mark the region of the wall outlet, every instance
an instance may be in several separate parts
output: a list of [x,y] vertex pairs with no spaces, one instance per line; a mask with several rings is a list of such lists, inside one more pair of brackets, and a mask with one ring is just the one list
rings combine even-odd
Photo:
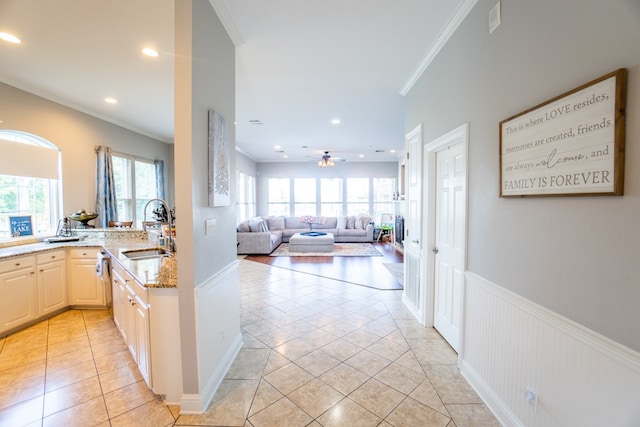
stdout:
[[207,219],[205,222],[205,235],[207,235],[215,232],[216,230],[217,224],[217,220],[218,219],[215,218],[211,219]]
[[530,407],[533,409],[534,413],[538,412],[537,411],[537,395],[534,391],[529,388],[528,387],[525,391],[525,397]]

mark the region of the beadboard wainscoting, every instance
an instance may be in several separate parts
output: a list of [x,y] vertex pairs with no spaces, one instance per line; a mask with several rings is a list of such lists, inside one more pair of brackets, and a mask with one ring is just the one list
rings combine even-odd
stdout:
[[205,411],[242,346],[242,335],[240,329],[240,324],[238,260],[234,260],[232,263],[195,289],[196,325],[198,348],[198,367],[200,386],[200,395],[183,395],[181,406],[181,414],[199,414]]
[[[472,273],[466,273],[466,289],[463,349],[461,355],[461,371],[504,426],[550,427],[555,426],[640,426],[640,354],[570,320],[556,314]],[[535,393],[538,402],[526,399],[527,389]]]

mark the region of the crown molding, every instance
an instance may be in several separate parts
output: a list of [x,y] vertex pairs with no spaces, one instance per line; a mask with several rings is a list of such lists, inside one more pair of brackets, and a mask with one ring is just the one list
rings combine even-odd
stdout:
[[227,8],[224,0],[209,0],[209,1],[232,41],[236,48],[237,47],[241,46],[245,43],[231,16]]
[[449,21],[436,41],[430,47],[417,68],[402,88],[401,87],[400,93],[402,96],[406,96],[415,84],[449,39],[457,29],[464,19],[473,8],[478,0],[466,0],[462,3],[461,3]]

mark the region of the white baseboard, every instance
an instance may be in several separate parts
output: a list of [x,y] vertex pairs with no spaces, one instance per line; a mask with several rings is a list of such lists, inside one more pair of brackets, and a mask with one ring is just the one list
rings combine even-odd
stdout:
[[238,277],[238,259],[234,261],[204,282],[194,290],[194,300],[196,324],[198,372],[200,394],[182,395],[181,414],[200,414],[206,410],[234,360],[242,346],[242,337],[240,326]]
[[200,394],[183,394],[181,398],[180,407],[180,414],[200,414],[204,411],[202,410],[203,406],[202,398]]
[[[570,426],[640,426],[640,354],[589,329],[532,302],[472,273],[466,273],[464,339],[463,352],[460,365],[462,373],[503,425],[535,427]],[[528,388],[537,394],[537,408],[533,408],[524,396]]]

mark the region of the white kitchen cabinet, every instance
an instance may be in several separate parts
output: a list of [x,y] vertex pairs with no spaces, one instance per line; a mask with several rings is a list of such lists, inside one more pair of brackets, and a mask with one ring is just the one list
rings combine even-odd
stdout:
[[152,388],[151,367],[150,336],[149,311],[149,306],[137,293],[133,298],[131,305],[133,310],[133,314],[135,327],[135,348],[137,355],[137,361],[139,369],[148,386]]
[[97,276],[96,271],[97,253],[103,250],[99,247],[88,247],[84,248],[69,249],[69,273],[68,277],[69,293],[69,305],[79,307],[106,307],[106,298],[105,289],[103,283]]
[[112,283],[113,305],[113,317],[114,323],[122,336],[125,342],[128,346],[128,336],[126,328],[126,314],[127,294],[125,286],[125,273],[123,268],[116,262],[112,262]]
[[42,253],[36,256],[37,274],[38,315],[41,316],[63,309],[68,305],[67,298],[66,270],[65,263],[65,249]]
[[148,290],[133,277],[128,271],[124,270],[115,259],[112,263],[113,308],[114,322],[117,326],[125,342],[145,381],[150,388],[152,387],[150,340],[150,325],[149,321],[150,313],[148,301]]
[[147,288],[134,277],[116,258],[112,258],[113,317],[116,324],[146,383],[156,394],[163,395],[167,402],[179,403],[182,395],[182,384],[179,323],[178,288]]
[[37,292],[36,281],[36,256],[31,256],[17,257],[12,259],[0,262],[0,333],[17,328],[38,318]]

